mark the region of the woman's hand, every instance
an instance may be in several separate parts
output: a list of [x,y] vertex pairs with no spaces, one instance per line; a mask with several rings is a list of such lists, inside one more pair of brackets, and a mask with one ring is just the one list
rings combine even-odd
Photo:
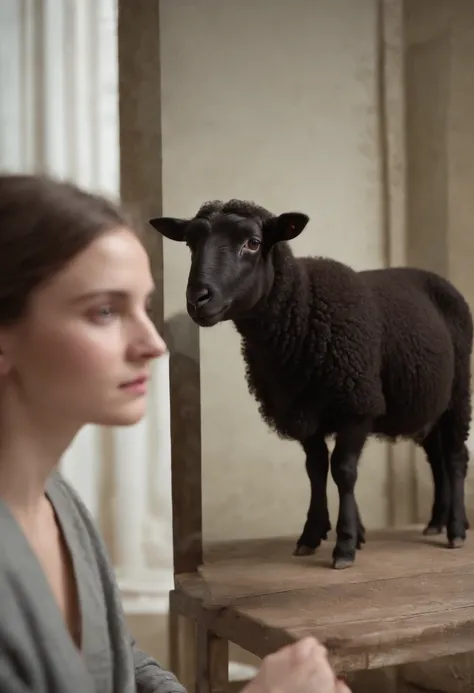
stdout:
[[242,693],[306,693],[351,693],[346,685],[337,679],[334,672],[329,663],[326,649],[314,638],[308,637],[281,649],[265,658],[256,677],[243,689]]

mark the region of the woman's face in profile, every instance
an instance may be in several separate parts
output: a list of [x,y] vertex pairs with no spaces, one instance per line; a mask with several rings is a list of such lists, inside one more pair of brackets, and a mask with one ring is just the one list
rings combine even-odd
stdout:
[[151,322],[148,311],[154,287],[147,253],[135,235],[126,228],[118,228],[99,237],[57,274],[32,294],[26,314],[15,326],[0,329],[0,379],[22,399],[23,403],[48,415],[62,418],[79,426],[89,423],[108,425],[124,425],[137,423],[145,413],[147,388],[151,360],[162,355],[167,348]]

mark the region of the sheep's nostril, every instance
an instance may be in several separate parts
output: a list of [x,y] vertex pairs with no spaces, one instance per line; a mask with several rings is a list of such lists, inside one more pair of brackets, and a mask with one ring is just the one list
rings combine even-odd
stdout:
[[196,306],[201,306],[208,302],[210,300],[211,296],[211,291],[207,288],[206,288],[199,291],[196,296]]
[[200,308],[210,301],[212,297],[212,293],[209,287],[203,287],[196,290],[192,290],[188,292],[187,300],[193,307]]

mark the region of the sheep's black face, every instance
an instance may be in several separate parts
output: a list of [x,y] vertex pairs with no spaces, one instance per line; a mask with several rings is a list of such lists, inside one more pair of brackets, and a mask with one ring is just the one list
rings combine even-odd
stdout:
[[296,212],[264,219],[259,215],[252,216],[229,213],[224,210],[207,218],[198,216],[190,220],[170,218],[161,218],[150,220],[151,224],[166,237],[173,240],[185,242],[191,252],[191,264],[186,291],[187,309],[190,316],[201,327],[210,327],[222,321],[243,318],[265,296],[273,281],[273,270],[269,252],[274,242],[291,239],[300,233],[308,221],[308,216]]

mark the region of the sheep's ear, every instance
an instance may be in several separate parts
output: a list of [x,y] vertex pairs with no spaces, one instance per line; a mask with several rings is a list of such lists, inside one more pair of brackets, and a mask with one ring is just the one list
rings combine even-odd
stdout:
[[185,231],[189,221],[184,219],[169,217],[157,217],[149,220],[149,223],[160,233],[167,238],[174,241],[181,242],[185,241]]
[[306,226],[309,221],[309,216],[303,213],[295,212],[288,212],[272,218],[265,222],[263,228],[264,237],[271,243],[276,243],[282,241],[289,241],[299,236]]

